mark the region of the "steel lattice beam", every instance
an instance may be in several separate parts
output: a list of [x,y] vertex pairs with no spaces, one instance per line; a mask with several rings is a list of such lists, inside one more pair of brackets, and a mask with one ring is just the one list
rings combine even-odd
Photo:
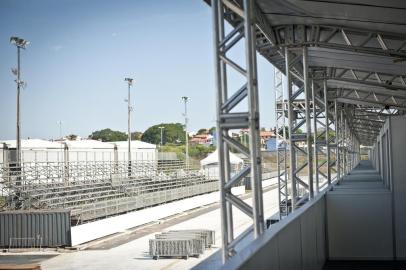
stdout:
[[[259,129],[259,117],[256,60],[256,27],[254,23],[255,6],[253,1],[244,0],[242,6],[228,0],[212,0],[212,9],[214,33],[215,65],[217,96],[217,145],[219,157],[222,233],[222,241],[223,245],[222,256],[224,262],[235,253],[234,247],[241,239],[252,231],[255,239],[264,232],[264,220],[263,213],[260,148]],[[230,146],[248,157],[251,163],[248,168],[240,173],[231,177],[230,172],[231,165],[229,155]],[[231,188],[242,180],[242,179],[250,173],[252,189],[252,206],[246,203],[231,193]],[[236,237],[234,235],[232,205],[253,219],[253,225],[242,234]],[[233,68],[245,78],[246,82],[233,94],[229,94],[227,82],[227,68]],[[231,48],[238,44],[240,40],[244,40],[245,54],[245,69],[230,58],[227,53]],[[250,138],[248,147],[228,136],[229,129],[248,129]],[[225,17],[230,15],[230,11],[237,15],[239,21],[229,33],[225,35]],[[244,100],[248,100],[248,110],[241,112],[232,112],[234,108]]]
[[263,42],[260,50],[271,50],[275,47],[294,47],[311,46],[346,51],[360,52],[362,53],[376,55],[393,57],[400,61],[406,59],[406,36],[397,34],[387,33],[383,33],[375,31],[370,31],[346,27],[323,25],[298,24],[294,25],[285,25],[273,26],[271,29],[275,36],[276,42],[270,43]]

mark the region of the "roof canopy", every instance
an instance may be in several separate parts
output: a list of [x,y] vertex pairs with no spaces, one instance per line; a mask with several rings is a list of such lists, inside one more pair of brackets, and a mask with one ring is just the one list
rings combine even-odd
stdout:
[[[62,147],[61,143],[39,139],[25,139],[21,140],[21,147],[24,149],[59,149]],[[16,148],[16,140],[2,140],[4,141],[0,141],[0,145],[1,144],[5,143],[6,144],[8,148]]]
[[[336,100],[344,106],[350,120],[349,124],[360,142],[367,145],[372,144],[387,115],[399,114],[404,115],[406,111],[406,2],[401,0],[390,0],[384,1],[372,0],[307,1],[297,0],[256,0],[255,13],[257,51],[285,74],[285,48],[289,48],[291,73],[294,83],[300,88],[303,84],[303,60],[301,50],[307,47],[307,61],[311,76],[316,83],[316,88],[321,86],[324,79],[327,83],[327,94],[330,101]],[[229,6],[233,5],[238,8],[228,9],[225,17],[236,29],[242,20],[237,9],[242,7],[242,0],[228,0]]]
[[[218,150],[216,149],[213,153],[209,154],[206,158],[200,161],[201,166],[205,166],[208,165],[213,164],[213,165],[218,163]],[[237,165],[238,164],[242,164],[243,162],[243,160],[234,154],[230,152],[229,153],[230,159],[230,163],[233,164]]]

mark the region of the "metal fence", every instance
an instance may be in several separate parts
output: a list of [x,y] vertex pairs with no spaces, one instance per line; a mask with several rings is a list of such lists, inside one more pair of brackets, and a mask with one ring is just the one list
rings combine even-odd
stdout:
[[0,187],[3,209],[67,209],[72,210],[72,217],[76,223],[99,218],[137,209],[214,191],[218,189],[217,180],[209,177],[204,171],[197,169],[186,170],[184,162],[179,160],[135,160],[130,163],[126,162],[97,161],[85,162],[25,162],[20,165],[16,163],[6,163],[0,164]]
[[[186,169],[185,162],[181,160],[175,160],[173,155],[159,155],[160,159],[144,159],[128,161],[60,161],[42,161],[22,162],[21,164],[3,161],[0,165],[0,210],[31,209],[67,209],[72,211],[72,224],[77,224],[100,218],[147,207],[218,190],[218,168],[212,167],[204,169],[192,166]],[[263,164],[266,171],[270,170],[272,158],[268,158],[268,162]],[[237,173],[241,168],[232,169],[233,174]]]

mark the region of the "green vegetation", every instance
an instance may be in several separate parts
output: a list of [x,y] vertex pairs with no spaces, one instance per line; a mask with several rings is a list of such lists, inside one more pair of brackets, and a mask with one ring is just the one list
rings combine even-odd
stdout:
[[115,131],[108,128],[105,129],[97,131],[95,131],[88,137],[91,139],[104,141],[102,142],[121,141],[127,140],[128,137],[126,133],[118,131]]
[[161,140],[161,129],[158,127],[164,127],[162,134],[163,140],[163,144],[185,144],[185,133],[183,125],[179,123],[172,123],[166,124],[162,123],[162,124],[155,125],[147,129],[143,134],[141,138],[142,141],[154,144],[160,144]]
[[203,129],[199,129],[197,132],[197,135],[208,134],[209,132],[209,130],[205,128],[201,128]]
[[[189,148],[189,156],[191,159],[200,160],[205,158],[208,154],[213,152],[215,151],[215,147],[211,146],[207,146],[198,144],[196,145],[190,145]],[[176,153],[178,158],[182,160],[186,159],[185,158],[185,145],[165,144],[167,145],[163,145],[160,149],[161,152],[171,152]]]
[[73,134],[69,134],[71,135],[68,135],[67,134],[66,139],[71,140],[76,140],[78,136],[79,135]]
[[131,140],[141,140],[143,133],[138,131],[134,132],[132,132],[131,135]]

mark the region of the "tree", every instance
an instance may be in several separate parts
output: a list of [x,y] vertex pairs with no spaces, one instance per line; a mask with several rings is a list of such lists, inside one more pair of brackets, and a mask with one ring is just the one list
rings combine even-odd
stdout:
[[71,140],[76,140],[78,136],[79,135],[73,134],[69,134],[71,135],[66,136],[66,139]]
[[141,140],[143,133],[138,131],[134,132],[132,132],[131,135],[131,140]]
[[158,127],[164,127],[162,135],[163,137],[163,143],[179,143],[185,144],[185,135],[184,126],[179,123],[172,123],[166,124],[162,123],[162,124],[155,125],[148,128],[143,134],[141,138],[142,141],[154,144],[160,144],[161,140],[161,129]]
[[214,134],[216,131],[216,127],[211,127],[209,130],[209,134],[214,135]]
[[201,128],[203,129],[199,129],[197,132],[197,136],[198,135],[208,134],[209,132],[209,130],[205,128]]
[[104,141],[102,142],[120,141],[124,141],[128,139],[128,137],[126,133],[118,131],[115,131],[108,128],[105,129],[97,131],[95,131],[90,135],[89,136],[90,139],[99,140]]

